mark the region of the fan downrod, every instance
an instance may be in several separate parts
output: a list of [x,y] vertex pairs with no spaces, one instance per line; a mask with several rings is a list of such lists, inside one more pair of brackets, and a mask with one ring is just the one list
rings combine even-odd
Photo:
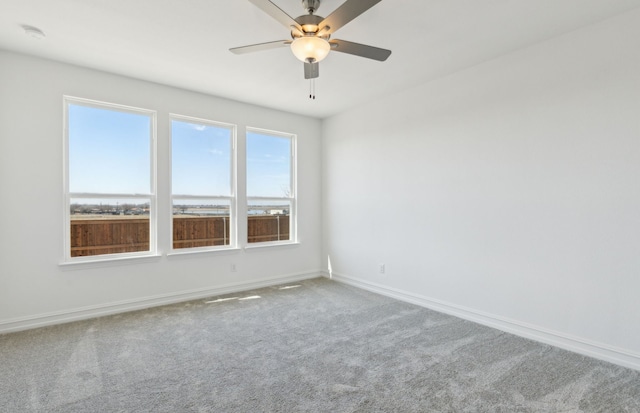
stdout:
[[304,8],[309,14],[313,15],[319,7],[321,2],[321,0],[302,0],[302,4]]

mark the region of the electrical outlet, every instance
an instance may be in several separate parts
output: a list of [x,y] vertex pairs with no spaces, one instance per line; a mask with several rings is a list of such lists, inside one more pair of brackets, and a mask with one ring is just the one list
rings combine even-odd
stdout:
[[380,274],[384,274],[385,272],[385,264],[383,263],[381,264],[379,264],[379,272]]
[[236,272],[237,270],[237,268],[235,263],[231,263],[230,267],[230,271],[232,272]]

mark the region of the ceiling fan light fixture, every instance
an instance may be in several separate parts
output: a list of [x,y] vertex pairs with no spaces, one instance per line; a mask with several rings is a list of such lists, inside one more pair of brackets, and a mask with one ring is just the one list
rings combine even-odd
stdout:
[[313,61],[314,62],[320,62],[325,58],[331,49],[329,42],[325,39],[313,36],[305,36],[294,39],[291,45],[291,49],[296,58],[303,62]]
[[314,24],[304,24],[300,27],[302,27],[303,32],[311,34],[312,33],[316,33],[318,30],[318,26]]

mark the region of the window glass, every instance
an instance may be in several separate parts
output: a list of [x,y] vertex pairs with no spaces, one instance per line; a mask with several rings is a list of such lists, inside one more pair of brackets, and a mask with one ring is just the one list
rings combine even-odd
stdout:
[[78,198],[70,198],[70,253],[71,257],[89,256],[146,251],[150,251],[150,207],[148,198],[122,198],[118,199]]
[[155,116],[153,112],[140,109],[126,108],[118,105],[66,98],[66,132],[67,162],[66,169],[67,187],[66,198],[67,206],[67,234],[65,242],[66,258],[88,257],[118,254],[148,254],[155,250],[155,225],[152,221],[155,202],[155,190],[152,175]]
[[247,136],[247,243],[295,241],[295,208],[296,204],[295,189],[295,137],[291,135],[249,130]]
[[211,121],[179,117],[174,115],[171,122],[172,128],[171,138],[172,142],[172,246],[174,250],[189,248],[208,248],[234,245],[235,227],[233,208],[235,201],[233,194],[233,142],[235,127]]
[[248,243],[279,241],[285,241],[290,240],[290,228],[291,202],[275,200],[269,201],[259,201],[251,200],[248,206]]
[[227,196],[231,195],[231,140],[233,132],[231,128],[176,120],[172,121],[172,190],[174,194],[205,195],[222,195]]
[[289,197],[291,193],[291,153],[292,141],[291,137],[276,136],[253,132],[247,132],[247,195],[258,197],[270,196],[283,197]]
[[68,111],[69,166],[69,191],[77,193],[87,192],[94,193],[145,194],[150,193],[150,148],[151,120],[148,115],[73,104],[69,104]]

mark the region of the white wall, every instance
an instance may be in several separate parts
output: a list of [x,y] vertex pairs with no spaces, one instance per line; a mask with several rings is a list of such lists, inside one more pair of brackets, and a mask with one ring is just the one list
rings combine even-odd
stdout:
[[[632,12],[511,54],[393,96],[376,101],[326,120],[323,125],[324,256],[330,256],[333,277],[355,284],[629,366],[640,368],[640,87],[640,10]],[[378,264],[386,264],[386,274],[379,274]]]
[[[0,219],[0,331],[8,331],[36,325],[159,303],[217,292],[281,282],[291,279],[319,276],[321,267],[320,184],[321,121],[164,86],[58,63],[0,51],[0,193],[2,197]],[[238,124],[239,170],[243,168],[243,140],[245,125],[297,134],[299,163],[299,229],[300,245],[161,258],[151,261],[108,266],[71,268],[61,267],[63,236],[62,150],[63,94],[156,110],[158,114],[158,153],[159,249],[166,253],[170,244],[169,223],[170,215],[168,187],[169,141],[169,112]],[[230,273],[231,262],[237,264],[237,272]],[[239,175],[239,187],[244,188],[244,179]]]
[[[640,11],[635,11],[349,111],[325,122],[109,74],[0,51],[0,332],[223,291],[316,275],[330,255],[333,276],[358,285],[640,369],[640,166]],[[299,134],[300,246],[196,255],[103,267],[70,269],[58,266],[62,256],[62,98],[63,94],[157,110],[159,122],[159,180],[168,182],[168,112],[238,124],[240,138],[246,125]],[[169,242],[169,208],[159,210],[159,249],[166,252]],[[159,186],[159,205],[169,205],[167,187]],[[324,221],[324,252],[320,255],[320,212]],[[378,274],[378,264],[386,264],[386,274]],[[230,263],[237,263],[238,272],[230,273]]]

